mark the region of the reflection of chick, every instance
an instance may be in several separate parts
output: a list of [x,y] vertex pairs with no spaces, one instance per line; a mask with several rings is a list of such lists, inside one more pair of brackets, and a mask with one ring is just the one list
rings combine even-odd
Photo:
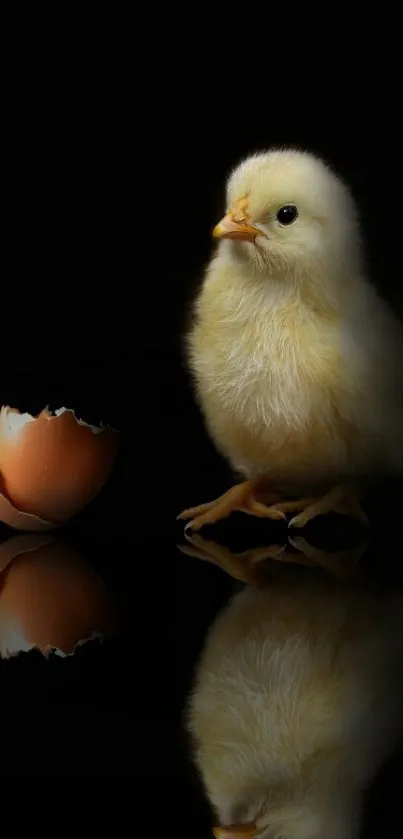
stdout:
[[[186,535],[186,544],[176,546],[183,553],[214,564],[237,580],[256,586],[266,585],[269,578],[275,573],[272,561],[296,565],[319,566],[338,579],[351,579],[360,572],[360,561],[368,548],[368,543],[365,539],[352,548],[329,552],[311,544],[301,537],[293,538],[289,537],[284,545],[275,544],[259,546],[237,553],[232,551],[226,546],[204,538],[198,534]],[[270,561],[271,565],[266,565],[266,560]]]
[[195,759],[220,827],[214,835],[223,839],[255,837],[267,839],[358,839],[362,792],[397,743],[402,731],[401,706],[403,699],[401,664],[403,652],[403,595],[374,592],[363,585],[342,585],[312,576],[309,569],[291,579],[289,566],[286,581],[276,580],[265,591],[248,587],[234,597],[212,628],[203,652],[189,709],[189,726],[194,742]]
[[[220,245],[209,266],[196,304],[194,325],[188,337],[189,361],[195,380],[198,398],[213,440],[239,474],[250,480],[233,488],[219,500],[185,511],[181,518],[192,518],[193,530],[220,519],[235,509],[271,518],[283,518],[285,510],[299,512],[292,526],[301,526],[316,515],[332,509],[365,518],[351,490],[357,479],[403,468],[403,378],[402,374],[403,330],[364,275],[355,207],[348,191],[321,161],[299,151],[275,151],[249,158],[231,174],[227,191],[228,213],[213,232]],[[276,504],[279,499],[290,496],[301,500]],[[326,491],[325,500],[316,497]]]

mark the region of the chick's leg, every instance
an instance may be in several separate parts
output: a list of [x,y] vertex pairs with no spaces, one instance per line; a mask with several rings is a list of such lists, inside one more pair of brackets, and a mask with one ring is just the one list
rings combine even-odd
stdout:
[[[198,530],[207,524],[212,524],[225,518],[235,511],[239,511],[262,518],[268,518],[274,520],[282,520],[286,518],[284,512],[274,506],[274,502],[279,498],[277,493],[267,493],[267,484],[263,479],[257,478],[246,481],[231,488],[216,500],[184,510],[177,518],[182,520],[191,519],[185,529]],[[269,503],[263,503],[262,497]]]
[[[368,519],[364,512],[358,499],[351,488],[345,485],[341,485],[334,488],[322,498],[315,499],[311,498],[305,499],[287,504],[287,511],[300,511],[298,515],[292,518],[289,523],[289,527],[297,528],[301,528],[310,521],[320,515],[324,515],[332,511],[344,515],[358,519],[363,524],[368,526]],[[278,504],[278,507],[284,509],[285,505]]]

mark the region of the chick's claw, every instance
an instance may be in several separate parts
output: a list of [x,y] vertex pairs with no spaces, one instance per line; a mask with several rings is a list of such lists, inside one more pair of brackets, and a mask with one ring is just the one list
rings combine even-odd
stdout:
[[289,521],[289,528],[302,528],[310,521],[320,515],[324,515],[330,512],[334,512],[357,519],[366,526],[370,524],[362,508],[358,499],[354,493],[349,487],[342,486],[338,486],[334,488],[321,499],[302,499],[295,508],[302,511]]
[[[250,480],[234,486],[216,500],[184,510],[177,518],[183,520],[191,519],[186,526],[185,530],[199,531],[204,525],[213,524],[227,517],[234,511],[240,511],[261,518],[268,518],[274,520],[285,520],[285,513],[273,504],[264,504],[255,495],[261,484],[259,480]],[[278,494],[272,494],[266,499],[272,503],[278,499]]]

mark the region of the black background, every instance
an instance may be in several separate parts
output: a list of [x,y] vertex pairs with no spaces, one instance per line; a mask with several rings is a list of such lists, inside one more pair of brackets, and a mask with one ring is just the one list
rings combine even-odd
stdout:
[[[218,570],[201,568],[175,551],[180,535],[174,516],[186,505],[216,494],[227,486],[231,474],[205,436],[202,421],[194,405],[181,351],[181,341],[188,305],[211,249],[210,230],[223,208],[224,181],[230,167],[244,155],[274,145],[297,145],[320,153],[350,182],[359,204],[368,247],[368,264],[375,284],[402,316],[400,237],[395,235],[401,212],[397,176],[389,173],[389,138],[395,128],[393,114],[377,119],[358,102],[355,114],[340,96],[332,98],[327,116],[313,83],[308,102],[265,107],[240,95],[233,104],[214,87],[182,89],[184,76],[192,85],[194,76],[182,70],[171,80],[150,85],[147,68],[133,68],[130,48],[94,39],[83,49],[78,37],[73,51],[57,37],[47,42],[47,50],[33,49],[28,62],[14,67],[8,90],[10,97],[3,165],[6,178],[1,311],[0,402],[35,413],[46,405],[71,407],[88,422],[104,422],[121,429],[121,451],[112,478],[98,498],[71,521],[62,535],[80,548],[105,578],[119,603],[125,632],[121,638],[82,651],[74,660],[45,663],[33,653],[2,666],[0,705],[20,734],[27,774],[78,774],[128,774],[156,780],[161,788],[169,789],[186,828],[182,835],[208,835],[209,816],[191,772],[181,732],[181,715],[193,668],[208,624],[232,587]],[[394,515],[401,505],[396,491],[376,502],[376,537],[393,545]],[[385,807],[391,814],[399,766],[373,799],[379,823],[385,828]],[[23,772],[11,745],[9,772]],[[41,720],[40,733],[27,722],[27,715]],[[39,753],[26,745],[30,737],[41,743]],[[51,733],[58,726],[57,749]]]

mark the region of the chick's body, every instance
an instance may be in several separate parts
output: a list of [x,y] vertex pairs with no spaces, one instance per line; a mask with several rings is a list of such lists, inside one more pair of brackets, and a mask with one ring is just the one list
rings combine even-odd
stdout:
[[[189,727],[194,739],[194,756],[219,825],[238,825],[239,837],[251,835],[264,839],[349,839],[358,837],[362,792],[398,742],[403,730],[401,711],[403,691],[400,663],[403,647],[402,596],[350,588],[314,581],[306,575],[303,582],[276,584],[261,592],[249,587],[236,596],[216,621],[204,647],[189,708]],[[246,826],[256,825],[249,835]],[[233,837],[229,829],[222,836]]]
[[[403,349],[403,334],[399,323],[365,277],[354,205],[348,191],[325,165],[310,155],[294,151],[278,151],[247,159],[231,176],[228,187],[229,223],[217,233],[222,239],[208,269],[196,303],[194,323],[188,338],[189,363],[194,377],[198,399],[212,439],[237,472],[248,478],[266,474],[284,492],[304,492],[354,476],[403,469],[403,409],[401,360]],[[283,207],[296,208],[297,216],[289,225],[277,220]],[[244,224],[253,220],[253,239]],[[235,209],[242,205],[241,221]]]

